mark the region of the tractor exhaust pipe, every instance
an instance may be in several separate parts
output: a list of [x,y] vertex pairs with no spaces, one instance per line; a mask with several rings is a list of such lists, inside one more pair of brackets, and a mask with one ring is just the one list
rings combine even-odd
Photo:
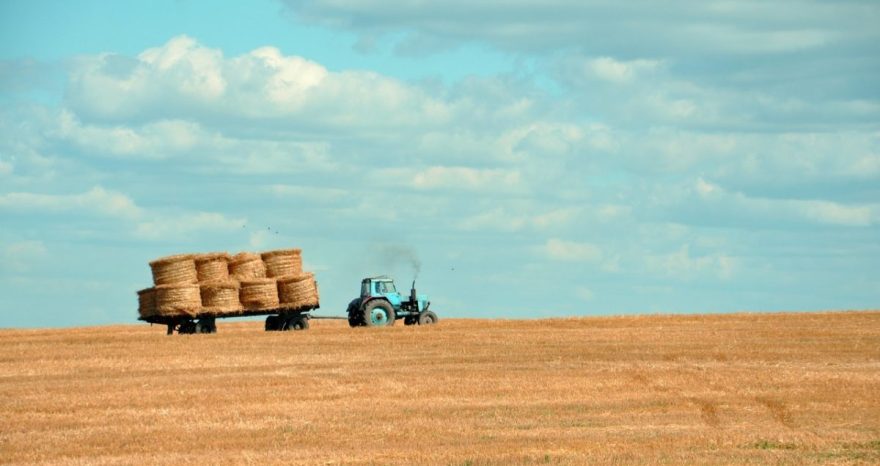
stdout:
[[415,285],[415,280],[413,280],[411,288],[410,299],[410,301],[414,303],[417,302],[417,295]]

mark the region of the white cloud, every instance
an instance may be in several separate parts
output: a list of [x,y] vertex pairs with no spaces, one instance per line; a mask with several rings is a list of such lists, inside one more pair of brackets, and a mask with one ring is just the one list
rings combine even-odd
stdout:
[[558,261],[581,262],[596,262],[602,258],[602,249],[596,245],[591,243],[570,241],[563,240],[556,238],[550,238],[541,248],[548,258]]
[[47,213],[61,213],[74,212],[98,214],[116,218],[129,219],[138,218],[143,212],[127,195],[96,186],[88,191],[80,194],[59,195],[22,192],[16,192],[0,195],[0,209],[22,212]]
[[571,224],[581,213],[581,208],[563,208],[542,210],[531,207],[508,205],[493,208],[467,216],[458,221],[457,227],[463,230],[471,230],[506,231],[511,232],[526,229],[533,229],[543,231],[554,231]]
[[225,141],[218,135],[205,132],[198,123],[181,120],[160,120],[137,127],[132,127],[121,125],[104,126],[98,125],[83,125],[72,112],[66,110],[61,113],[56,137],[74,144],[87,152],[139,158],[164,158],[191,150],[197,147],[204,148],[222,145]]
[[649,255],[644,259],[650,269],[668,277],[686,280],[703,277],[711,277],[725,280],[733,277],[737,260],[723,253],[717,253],[698,256],[693,256],[690,252],[690,244],[684,244],[676,251],[667,254]]
[[307,185],[294,185],[277,184],[266,187],[266,190],[279,199],[294,199],[321,204],[330,204],[352,199],[355,195],[349,190],[319,186]]
[[17,192],[0,195],[0,211],[5,210],[43,215],[68,214],[76,216],[89,215],[97,215],[119,220],[119,228],[130,232],[132,236],[139,239],[156,240],[178,239],[202,231],[226,232],[238,229],[247,221],[242,218],[229,218],[223,214],[212,212],[189,212],[174,214],[168,214],[139,207],[131,198],[122,193],[97,186],[82,194],[61,195]]
[[522,180],[519,172],[515,170],[503,169],[481,169],[458,166],[434,166],[419,170],[399,168],[379,170],[372,175],[374,179],[397,185],[403,185],[418,189],[461,189],[475,191],[507,191],[519,188]]
[[[417,88],[376,73],[357,71],[332,72],[317,63],[295,56],[285,56],[275,47],[262,47],[241,56],[226,59],[220,50],[206,47],[185,36],[178,36],[160,47],[147,50],[134,59],[109,55],[82,57],[74,63],[66,99],[67,105],[83,118],[116,122],[135,120],[222,119],[235,121],[244,118],[278,118],[298,121],[300,125],[357,128],[399,128],[442,123],[451,119],[448,104],[434,98]],[[119,138],[125,140],[127,135],[119,134]]]
[[467,230],[489,230],[512,231],[521,230],[529,224],[529,218],[519,214],[514,214],[501,207],[499,207],[466,217],[458,221],[457,225],[460,229]]
[[866,227],[880,223],[880,204],[848,206],[832,202],[808,200],[809,201],[788,201],[803,218],[814,220],[819,223],[834,225],[858,227]]
[[417,42],[419,38],[431,38],[444,44],[478,41],[521,52],[567,49],[576,44],[583,48],[604,50],[608,53],[636,50],[644,53],[715,54],[759,54],[791,52],[838,46],[844,37],[868,43],[877,37],[870,21],[876,10],[862,3],[833,5],[815,1],[768,3],[756,2],[682,2],[667,5],[662,12],[655,11],[653,2],[641,0],[622,4],[591,0],[559,0],[551,3],[487,0],[476,3],[464,0],[447,1],[441,6],[428,2],[401,3],[387,0],[344,2],[329,0],[286,0],[287,5],[302,18],[358,33],[367,40],[382,36],[402,37],[401,41]]
[[196,233],[207,231],[219,233],[240,230],[247,221],[243,218],[230,218],[220,213],[204,212],[196,212],[170,216],[151,215],[149,219],[138,222],[135,227],[133,233],[136,238],[151,240],[185,239]]
[[49,257],[49,252],[43,241],[36,240],[27,240],[10,243],[6,245],[2,250],[2,263],[0,263],[0,270],[7,270],[11,272],[26,272],[34,269]]
[[584,286],[580,286],[575,288],[574,293],[575,296],[583,301],[591,301],[595,299],[595,294],[592,290]]
[[693,186],[693,191],[700,200],[705,203],[707,208],[725,212],[733,218],[752,216],[759,219],[798,221],[820,224],[853,227],[867,227],[880,223],[880,204],[874,203],[849,205],[830,201],[810,199],[774,199],[751,197],[739,192],[730,192],[718,185],[698,177]]
[[648,72],[655,69],[661,65],[661,62],[654,60],[637,60],[623,61],[617,60],[611,57],[600,57],[589,61],[587,65],[589,70],[594,74],[601,79],[617,83],[627,83],[639,78],[641,74]]

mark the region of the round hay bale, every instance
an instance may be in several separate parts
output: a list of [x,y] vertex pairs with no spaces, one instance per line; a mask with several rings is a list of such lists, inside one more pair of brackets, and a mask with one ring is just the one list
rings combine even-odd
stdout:
[[229,262],[229,273],[231,277],[240,281],[266,278],[266,270],[265,265],[259,255],[252,253],[239,253],[232,257]]
[[252,310],[257,310],[277,308],[279,303],[276,279],[266,278],[259,279],[241,280],[240,301],[244,308]]
[[200,284],[200,290],[202,309],[203,312],[219,314],[233,314],[238,313],[243,309],[239,296],[239,283],[232,280],[209,282]]
[[222,252],[220,253],[210,253],[197,255],[194,259],[197,271],[197,276],[200,283],[223,281],[229,280],[229,271],[228,264],[230,257],[228,253]]
[[192,254],[180,254],[157,259],[149,263],[152,272],[154,284],[158,286],[161,285],[177,285],[194,284],[198,282],[198,276]]
[[301,249],[284,249],[280,250],[268,251],[261,254],[262,259],[266,267],[267,277],[277,277],[297,275],[302,273],[302,266]]
[[156,287],[156,307],[158,315],[167,316],[180,316],[184,315],[193,317],[198,313],[201,308],[201,298],[199,285],[193,284],[187,285],[162,285]]
[[278,291],[280,307],[290,309],[313,308],[318,306],[319,302],[319,294],[316,282],[312,273],[304,273],[302,274],[278,278]]
[[140,317],[150,317],[156,315],[157,310],[156,307],[156,292],[155,288],[147,288],[138,291],[138,303],[139,305],[138,310]]

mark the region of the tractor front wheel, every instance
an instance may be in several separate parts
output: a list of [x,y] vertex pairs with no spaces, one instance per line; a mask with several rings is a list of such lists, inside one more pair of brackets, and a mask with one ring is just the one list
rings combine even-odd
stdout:
[[425,311],[421,312],[418,317],[418,325],[428,325],[437,323],[438,319],[435,313],[431,311]]
[[390,325],[394,310],[388,302],[380,299],[376,299],[367,303],[363,312],[363,319],[367,327],[376,327]]

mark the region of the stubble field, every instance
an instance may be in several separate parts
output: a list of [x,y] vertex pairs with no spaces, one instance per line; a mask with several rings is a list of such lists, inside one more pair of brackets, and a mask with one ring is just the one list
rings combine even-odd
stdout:
[[0,463],[115,464],[167,463],[232,464],[444,464],[880,464],[880,312],[618,317],[529,321],[443,320],[437,326],[351,329],[341,321],[314,321],[308,332],[263,332],[259,322],[218,321],[219,334],[165,336],[164,328],[139,325],[53,330],[0,330]]

